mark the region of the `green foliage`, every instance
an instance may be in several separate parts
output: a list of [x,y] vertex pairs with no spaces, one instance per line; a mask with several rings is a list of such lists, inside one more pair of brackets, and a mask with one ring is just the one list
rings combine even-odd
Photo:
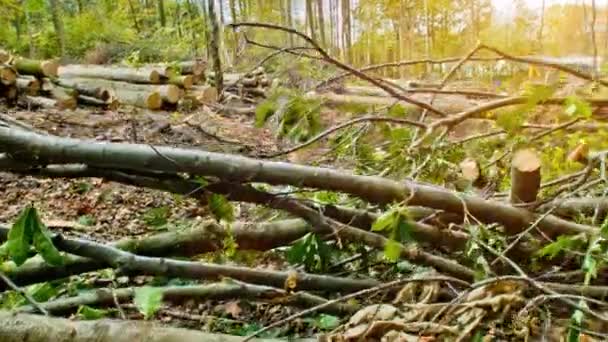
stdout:
[[46,228],[40,219],[35,208],[29,204],[21,213],[9,231],[7,248],[12,261],[19,266],[23,264],[31,255],[32,246],[43,258],[48,263],[52,265],[59,265],[63,263],[63,258],[53,244]]
[[79,182],[75,184],[74,192],[80,194],[84,194],[90,191],[93,187],[93,185],[89,182]]
[[317,319],[314,319],[314,325],[320,329],[325,331],[332,330],[339,326],[340,322],[339,318],[335,316],[326,314],[320,314],[320,315],[315,318]]
[[576,117],[584,119],[589,119],[592,115],[592,109],[589,103],[582,99],[575,96],[569,96],[566,100],[564,106],[565,107],[564,112],[568,115],[572,117]]
[[321,104],[319,100],[309,99],[295,92],[291,92],[283,89],[284,90],[278,90],[265,101],[259,104],[256,108],[256,126],[260,127],[272,120],[276,128],[276,134],[281,137],[287,137],[298,142],[307,140],[319,132],[321,128],[320,112]]
[[398,118],[402,118],[407,117],[408,113],[406,108],[400,104],[395,104],[389,108],[387,112],[388,116],[396,117]]
[[235,209],[233,205],[228,201],[224,195],[218,194],[213,193],[208,196],[208,206],[212,214],[217,221],[223,220],[229,222],[233,222],[235,219]]
[[560,235],[555,241],[551,243],[546,245],[541,249],[536,252],[536,256],[541,257],[546,257],[549,259],[553,259],[561,253],[570,250],[577,250],[581,248],[584,244],[584,240],[577,236],[572,236]]
[[318,271],[319,272],[324,272],[328,267],[331,255],[331,249],[323,240],[313,233],[308,233],[306,236],[300,239],[289,248],[286,253],[287,260],[291,264],[303,264],[306,270],[310,272]]
[[85,305],[80,305],[76,313],[76,315],[79,319],[84,320],[95,320],[107,317],[108,313],[109,313],[108,310],[98,309]]
[[411,233],[412,229],[409,214],[405,206],[397,205],[390,208],[390,209],[376,219],[372,226],[372,231],[387,232],[390,237],[385,246],[384,254],[387,259],[393,262],[397,261],[399,259],[401,251],[401,247],[400,243],[415,241]]
[[133,301],[139,312],[143,314],[145,319],[151,318],[160,308],[162,304],[163,293],[161,288],[149,287],[142,287],[136,289]]
[[165,226],[168,222],[168,218],[170,214],[170,208],[166,206],[161,206],[163,207],[153,208],[148,210],[143,214],[142,218],[144,222],[148,225],[152,227],[157,227],[157,228]]

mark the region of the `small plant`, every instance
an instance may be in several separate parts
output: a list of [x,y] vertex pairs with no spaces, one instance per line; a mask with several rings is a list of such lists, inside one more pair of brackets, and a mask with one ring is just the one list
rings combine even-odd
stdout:
[[401,251],[401,242],[414,241],[414,239],[411,234],[411,227],[409,214],[406,207],[401,205],[395,205],[375,220],[372,226],[372,231],[387,232],[390,238],[386,245],[385,244],[384,254],[387,259],[393,262],[397,261],[399,259]]
[[146,224],[150,226],[159,228],[165,226],[168,222],[168,218],[170,214],[170,208],[165,206],[161,206],[163,207],[153,208],[148,210],[143,216],[143,220]]
[[135,293],[133,301],[138,310],[143,314],[145,319],[151,318],[160,308],[162,304],[163,293],[162,290],[163,289],[151,287],[143,287],[135,290]]
[[331,253],[330,247],[321,239],[317,235],[309,232],[306,236],[299,240],[292,246],[291,246],[287,252],[287,259],[290,264],[300,264],[304,265],[305,269],[310,272],[317,271],[322,272],[326,270],[329,264]]

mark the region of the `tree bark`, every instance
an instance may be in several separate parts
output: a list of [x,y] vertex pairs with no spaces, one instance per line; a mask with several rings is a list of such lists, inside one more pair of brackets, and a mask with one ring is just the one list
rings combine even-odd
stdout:
[[320,42],[323,47],[327,48],[327,43],[325,31],[324,9],[324,7],[323,0],[317,0],[317,4],[318,20],[319,30]]
[[58,75],[59,63],[54,60],[36,60],[24,58],[16,58],[14,64],[15,67],[20,74],[27,75],[31,75],[39,78],[48,77],[57,77]]
[[57,38],[58,45],[61,57],[65,56],[65,42],[64,29],[61,12],[59,1],[61,0],[49,0],[49,4],[54,28]]
[[539,156],[534,150],[528,149],[516,151],[512,159],[511,172],[511,185],[510,200],[512,204],[533,203],[536,201],[537,195],[540,189],[541,173],[541,161]]
[[[259,182],[306,187],[349,193],[374,203],[388,203],[405,200],[411,205],[419,205],[462,215],[465,207],[471,215],[486,223],[500,223],[505,226],[524,227],[534,222],[539,216],[524,209],[470,195],[458,194],[443,188],[407,180],[399,182],[384,178],[372,176],[362,176],[331,169],[298,165],[281,162],[274,162],[191,149],[183,149],[159,146],[154,149],[144,144],[103,143],[41,135],[0,126],[0,149],[18,158],[25,158],[29,160],[34,156],[48,164],[82,163],[101,168],[115,168],[148,172],[159,171],[174,173],[186,172],[196,175],[219,177],[226,180],[248,182]],[[538,227],[551,236],[562,234],[591,233],[596,232],[597,228],[563,220],[549,215],[539,220]]]
[[[83,89],[87,86],[92,91],[96,88],[103,88],[112,90],[112,94],[121,100],[122,93],[129,92],[133,93],[150,94],[156,92],[160,96],[162,101],[173,104],[177,103],[183,95],[181,89],[175,85],[172,84],[158,85],[134,84],[132,83],[100,79],[70,78],[72,79],[64,79],[63,83],[69,85],[77,85]],[[142,107],[145,108],[156,109],[155,105]],[[86,94],[92,96],[93,96],[94,92]],[[156,103],[153,98],[150,103]],[[133,104],[128,102],[123,102],[126,103]]]
[[0,64],[0,82],[1,84],[6,86],[15,84],[17,80],[17,73],[14,68],[8,65],[6,65]]
[[26,94],[29,95],[36,95],[40,91],[41,87],[40,81],[34,77],[33,77],[22,76],[17,78],[16,83],[17,87],[21,92]]
[[158,71],[153,69],[145,68],[140,69],[124,67],[112,67],[92,65],[66,65],[60,67],[58,73],[61,78],[95,78],[111,80],[122,81],[137,83],[148,83],[155,84],[160,83],[160,75]]
[[105,101],[109,99],[111,95],[110,89],[101,85],[95,84],[95,80],[88,81],[90,80],[81,81],[75,78],[57,78],[52,80],[52,82],[60,86],[75,89],[79,94],[96,98]]
[[164,0],[157,0],[158,13],[160,26],[162,27],[166,27],[166,20],[165,11]]
[[[243,336],[235,336],[219,334],[204,333],[199,331],[161,326],[155,323],[143,321],[127,321],[109,320],[79,321],[28,314],[18,314],[8,311],[0,311],[0,340],[4,342],[54,342],[58,341],[65,342],[198,342],[202,341],[215,342],[238,342],[243,340]],[[260,341],[277,342],[282,340],[274,339],[254,339],[251,341]],[[301,339],[295,341],[312,342],[317,339]]]
[[210,47],[211,55],[213,62],[213,67],[215,75],[215,84],[218,92],[221,96],[223,89],[223,76],[221,60],[220,49],[221,42],[220,41],[220,33],[218,20],[215,9],[215,5],[213,0],[208,1],[208,13],[209,23],[208,27],[210,40]]

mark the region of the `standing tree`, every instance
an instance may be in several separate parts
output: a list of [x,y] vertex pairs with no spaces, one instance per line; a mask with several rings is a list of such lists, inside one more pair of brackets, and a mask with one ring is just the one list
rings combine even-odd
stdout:
[[63,22],[61,19],[60,7],[59,0],[49,0],[50,10],[54,27],[61,56],[65,56],[65,42]]
[[157,3],[159,20],[161,27],[165,27],[166,25],[166,18],[165,13],[164,0],[157,0]]
[[215,73],[214,77],[218,93],[221,97],[222,88],[223,84],[223,78],[220,54],[220,33],[219,24],[215,9],[215,5],[213,0],[208,0],[208,25],[207,25],[209,32],[209,44],[211,57],[213,62],[214,72]]

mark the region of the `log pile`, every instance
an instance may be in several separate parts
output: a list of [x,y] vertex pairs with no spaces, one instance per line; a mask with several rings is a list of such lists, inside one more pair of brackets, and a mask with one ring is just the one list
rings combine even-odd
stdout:
[[99,65],[83,65],[73,64],[60,66],[56,60],[36,60],[12,56],[8,53],[0,50],[0,98],[4,98],[11,104],[18,104],[29,107],[53,108],[62,110],[75,108],[79,105],[100,107],[107,110],[115,110],[122,104],[152,110],[175,108],[183,98],[193,99],[196,105],[214,103],[218,101],[218,94],[214,87],[204,84],[206,77],[206,63],[197,61],[160,65],[146,65],[139,67],[120,65],[115,66]]

